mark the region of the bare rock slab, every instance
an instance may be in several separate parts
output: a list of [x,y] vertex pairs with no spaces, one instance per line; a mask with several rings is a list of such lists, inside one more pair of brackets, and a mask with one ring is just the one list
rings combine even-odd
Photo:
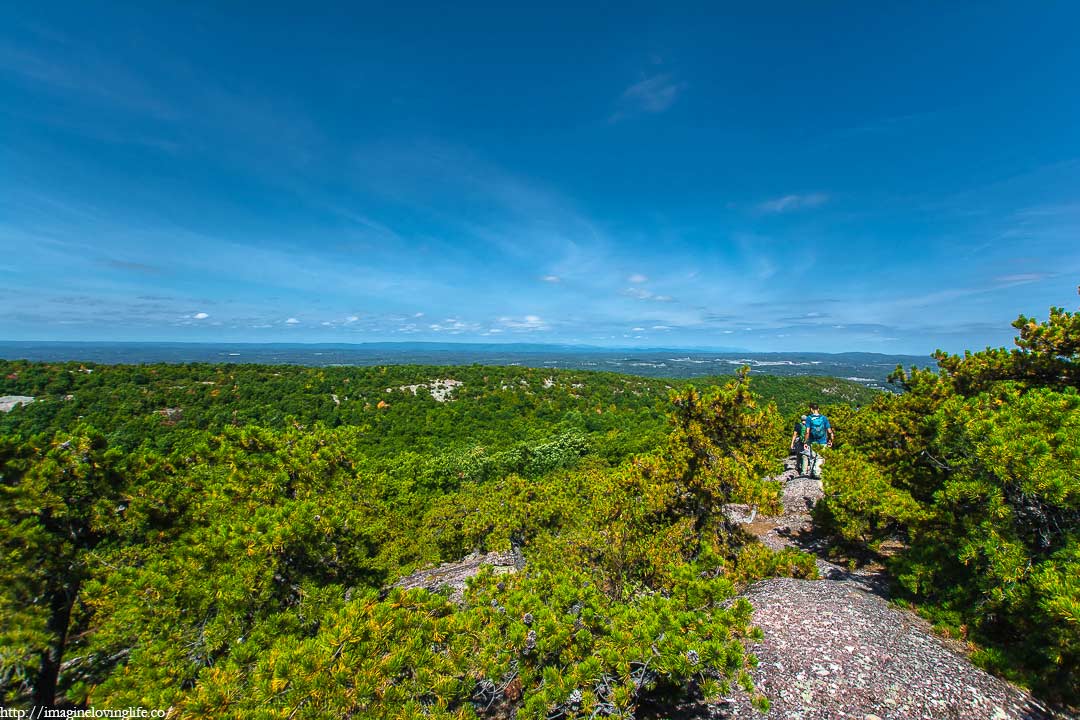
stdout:
[[[754,584],[743,594],[755,607],[753,620],[764,632],[764,640],[749,647],[761,662],[752,674],[757,687],[771,702],[768,720],[832,720],[836,718],[895,720],[1049,720],[1055,716],[1026,692],[973,666],[963,655],[945,645],[919,618],[889,605],[884,599],[853,587],[851,583],[826,580],[811,581],[779,577]],[[713,717],[762,718],[745,697],[737,696],[714,710]]]

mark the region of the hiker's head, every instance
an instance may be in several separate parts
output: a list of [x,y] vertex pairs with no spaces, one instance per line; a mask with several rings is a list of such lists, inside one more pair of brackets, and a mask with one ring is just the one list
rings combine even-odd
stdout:
[[818,404],[814,403],[810,403],[809,405],[809,409],[811,413],[817,413],[819,412],[819,408]]

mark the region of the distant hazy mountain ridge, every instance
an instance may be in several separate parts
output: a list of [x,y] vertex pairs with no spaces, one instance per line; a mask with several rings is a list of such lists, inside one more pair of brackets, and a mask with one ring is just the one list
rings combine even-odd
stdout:
[[611,349],[585,346],[526,344],[383,343],[310,345],[302,344],[91,343],[42,342],[0,342],[0,358],[42,361],[81,361],[107,364],[182,363],[192,362],[278,364],[317,366],[359,366],[411,364],[430,365],[515,365],[527,367],[610,371],[652,377],[690,378],[730,374],[747,364],[756,372],[783,376],[820,375],[843,378],[881,389],[898,363],[906,367],[932,365],[931,357],[866,353],[751,353],[727,349],[714,350],[649,348],[641,349]]

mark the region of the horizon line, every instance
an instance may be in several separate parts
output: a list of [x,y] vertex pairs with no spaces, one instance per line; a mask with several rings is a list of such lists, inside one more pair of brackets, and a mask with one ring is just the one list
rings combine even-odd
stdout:
[[765,351],[716,346],[626,346],[616,345],[608,346],[561,342],[538,343],[532,342],[428,341],[369,341],[356,343],[340,342],[277,342],[221,341],[119,340],[0,340],[0,345],[14,345],[151,346],[203,346],[300,347],[321,348],[330,347],[361,348],[367,346],[453,346],[491,348],[531,347],[538,348],[567,348],[598,351],[629,351],[633,352],[660,351],[706,352],[715,354],[780,355],[841,355],[858,354],[891,357],[933,357],[932,351],[924,354],[902,353],[886,353],[862,350],[828,351]]

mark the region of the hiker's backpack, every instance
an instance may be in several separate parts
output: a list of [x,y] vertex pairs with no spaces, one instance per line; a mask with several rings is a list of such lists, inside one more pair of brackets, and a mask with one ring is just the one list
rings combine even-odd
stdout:
[[827,442],[827,430],[828,425],[827,418],[823,415],[809,415],[806,419],[806,424],[810,431],[809,436],[810,442],[822,444]]

